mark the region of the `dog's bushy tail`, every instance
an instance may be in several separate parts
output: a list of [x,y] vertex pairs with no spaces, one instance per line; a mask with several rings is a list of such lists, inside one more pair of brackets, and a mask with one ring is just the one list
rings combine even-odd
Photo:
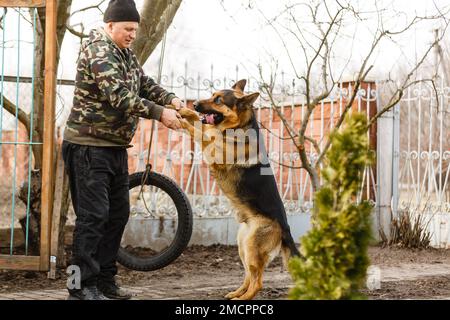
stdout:
[[288,231],[284,231],[282,237],[282,245],[289,250],[290,256],[300,256],[300,253],[296,245],[290,232]]
[[288,270],[288,264],[289,258],[294,257],[300,257],[301,255],[298,248],[294,241],[289,229],[287,230],[283,230],[282,237],[282,255],[284,267]]
[[289,271],[288,265],[289,259],[292,257],[300,257],[301,255],[294,241],[290,232],[283,232],[282,241],[282,257],[284,268]]

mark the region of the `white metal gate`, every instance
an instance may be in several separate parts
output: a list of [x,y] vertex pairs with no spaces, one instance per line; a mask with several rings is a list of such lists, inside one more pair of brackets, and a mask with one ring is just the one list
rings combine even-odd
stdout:
[[416,87],[408,90],[394,112],[394,135],[393,190],[392,205],[393,213],[408,212],[414,215],[421,214],[432,237],[432,245],[436,247],[450,247],[450,104],[450,88],[441,83],[435,90],[431,84],[421,83]]

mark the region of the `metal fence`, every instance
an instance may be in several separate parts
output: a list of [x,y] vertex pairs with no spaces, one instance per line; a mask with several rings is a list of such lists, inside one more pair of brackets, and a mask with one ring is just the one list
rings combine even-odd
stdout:
[[[403,210],[428,215],[428,228],[432,233],[434,246],[446,246],[450,241],[450,233],[448,220],[450,191],[450,145],[450,122],[448,101],[450,89],[442,86],[438,91],[438,101],[432,87],[411,88],[396,108],[393,125],[398,127],[398,133],[394,135],[393,162],[392,182],[380,182],[378,171],[386,164],[366,168],[359,198],[369,199],[379,206],[378,193],[387,188],[386,183],[392,184],[392,194],[389,198],[394,215]],[[229,217],[233,215],[233,209],[227,199],[222,194],[203,161],[200,147],[185,133],[165,129],[156,123],[150,157],[154,170],[173,178],[188,195],[197,218]],[[289,215],[298,215],[309,213],[312,207],[313,194],[309,176],[305,171],[295,168],[300,164],[299,154],[290,140],[279,140],[287,135],[286,129],[269,102],[268,97],[263,94],[254,106],[257,118],[264,127],[263,134],[281,195]],[[343,82],[333,92],[328,100],[322,101],[311,116],[307,134],[316,139],[320,148],[325,144],[328,134],[334,127],[352,90],[352,82]],[[188,77],[189,71],[186,64],[185,76],[177,76],[172,73],[162,77],[161,85],[168,90],[174,92],[190,105],[194,100],[209,97],[212,92],[229,87],[238,79],[245,77],[236,72],[234,79]],[[302,99],[303,88],[295,85],[294,81],[283,81],[283,76],[279,85],[275,86],[274,97],[292,127],[298,128],[305,115],[305,103]],[[150,120],[142,120],[129,151],[130,172],[144,170],[147,156],[151,124]],[[377,111],[378,92],[376,83],[363,83],[354,103],[353,110],[364,111],[370,117]],[[70,109],[73,92],[73,83],[67,81],[58,85],[56,125],[61,133]],[[248,77],[247,92],[261,91],[259,79]],[[373,149],[377,148],[377,133],[375,127],[367,133]],[[318,155],[314,148],[308,147],[309,158],[315,161]],[[134,213],[141,217],[148,217],[146,210],[138,210]],[[379,128],[379,132],[385,135],[389,133]]]
[[[230,216],[234,213],[227,200],[222,194],[202,160],[201,150],[188,135],[163,128],[159,123],[155,125],[150,160],[155,170],[175,179],[188,195],[197,217],[221,217]],[[278,115],[271,107],[268,97],[262,94],[254,106],[258,121],[264,126],[263,134],[281,195],[286,207],[288,214],[299,214],[309,212],[312,207],[313,193],[309,177],[305,171],[297,169],[300,164],[299,155],[292,141],[279,139],[287,136],[287,131]],[[209,97],[212,92],[224,88],[230,88],[236,79],[247,78],[246,92],[262,92],[259,79],[240,76],[237,67],[235,79],[219,78],[204,79],[199,76],[190,77],[187,63],[184,76],[177,76],[173,73],[162,77],[161,85],[168,90],[174,92],[189,104],[194,100]],[[352,91],[352,82],[344,82],[332,92],[328,100],[322,102],[311,116],[307,134],[317,140],[320,148],[326,143],[327,135],[334,127]],[[273,95],[282,112],[292,127],[298,129],[306,111],[305,102],[302,98],[303,87],[296,85],[294,80],[284,81],[284,75],[279,84],[274,87]],[[151,124],[150,120],[142,120],[132,143],[134,147],[129,150],[130,172],[144,170],[147,156]],[[70,109],[73,92],[73,83],[66,81],[57,86],[56,122],[59,132],[63,132],[63,127]],[[369,115],[376,113],[376,83],[364,83],[354,103],[353,110],[364,111]],[[376,170],[367,167],[364,177],[364,185],[361,189],[361,195],[376,202]],[[310,160],[315,161],[318,155],[314,148],[308,146]],[[368,134],[375,149],[376,143],[376,133],[373,129]],[[8,118],[3,127],[8,128]],[[8,96],[8,89],[4,92]],[[24,82],[25,87],[30,85]]]
[[431,85],[422,83],[408,90],[396,110],[397,115],[394,121],[399,128],[394,152],[396,157],[394,170],[399,172],[394,181],[393,210],[396,215],[402,212],[407,212],[414,215],[421,214],[426,225],[432,236],[432,245],[444,248],[450,244],[450,130],[450,89],[441,82],[436,89]]

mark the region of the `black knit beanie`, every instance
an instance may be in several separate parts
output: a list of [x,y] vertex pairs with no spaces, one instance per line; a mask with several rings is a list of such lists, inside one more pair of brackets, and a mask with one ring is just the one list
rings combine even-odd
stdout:
[[136,8],[134,0],[111,0],[109,3],[107,8],[104,14],[104,18],[103,20],[105,23],[110,22],[116,22],[127,21],[140,22],[140,17],[139,13]]

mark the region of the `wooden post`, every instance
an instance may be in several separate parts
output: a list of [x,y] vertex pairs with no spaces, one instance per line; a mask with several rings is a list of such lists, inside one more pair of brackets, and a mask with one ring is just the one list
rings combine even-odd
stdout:
[[55,105],[56,73],[57,69],[56,60],[56,52],[57,46],[56,42],[57,36],[56,32],[57,26],[57,7],[56,0],[46,0],[46,7],[45,44],[45,64],[44,111],[44,123],[43,146],[42,181],[41,226],[40,270],[47,272],[49,268],[50,246],[50,236],[54,186],[54,156],[55,134]]
[[67,179],[64,168],[64,163],[62,157],[62,149],[60,145],[57,152],[56,167],[55,194],[53,209],[51,236],[50,257],[50,269],[48,277],[52,279],[56,279],[56,272],[57,266],[63,265],[64,253],[64,228],[66,220],[65,209],[65,201],[64,197],[66,189],[68,186]]
[[37,7],[44,7],[45,5],[45,0],[0,0],[0,7],[24,7],[28,8]]

